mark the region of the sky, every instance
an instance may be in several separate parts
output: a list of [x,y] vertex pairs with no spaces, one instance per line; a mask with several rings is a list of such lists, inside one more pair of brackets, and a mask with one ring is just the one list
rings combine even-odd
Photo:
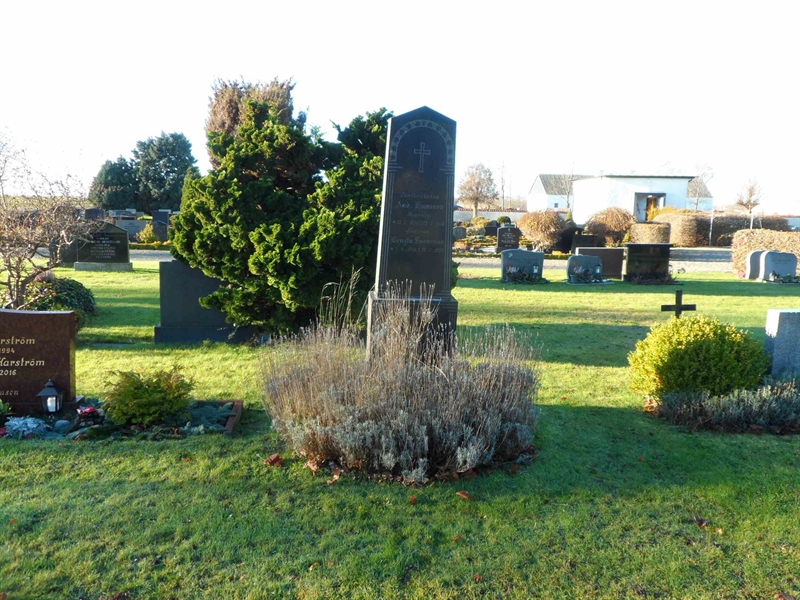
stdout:
[[26,152],[36,168],[54,177],[76,176],[87,188],[104,161],[129,156],[137,141],[179,131],[191,141],[200,169],[208,170],[204,129],[212,85],[216,79],[258,81],[293,79],[295,105],[334,140],[332,122],[344,125],[358,115],[384,107],[398,114],[426,105],[457,121],[457,181],[469,166],[480,162],[492,168],[498,188],[503,170],[506,196],[526,195],[538,173],[615,174],[696,173],[705,164],[714,172],[708,184],[717,205],[731,204],[748,181],[755,180],[761,188],[764,213],[800,214],[800,4],[797,0],[584,2],[428,0],[349,2],[111,0],[97,1],[0,0],[0,131]]

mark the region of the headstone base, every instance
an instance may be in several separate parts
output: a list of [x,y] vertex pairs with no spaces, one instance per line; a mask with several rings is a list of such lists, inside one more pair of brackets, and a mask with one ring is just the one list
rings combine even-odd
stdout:
[[[418,310],[422,301],[419,297],[403,298],[392,298],[380,297],[374,290],[369,296],[367,318],[367,356],[371,356],[371,347],[373,342],[380,334],[374,322],[375,316],[379,311],[379,305],[383,303],[409,303],[409,318]],[[435,311],[435,317],[432,324],[432,328],[435,333],[455,333],[457,325],[458,300],[450,296],[445,298],[434,298],[429,300],[431,308]]]
[[95,271],[118,272],[128,272],[133,271],[133,266],[131,262],[125,263],[109,263],[87,262],[74,262],[74,269],[77,271]]
[[234,331],[234,327],[192,326],[165,327],[160,324],[154,327],[154,343],[169,344],[198,344],[206,341],[213,342],[222,342],[234,344],[247,343],[257,335],[254,327],[240,327]]

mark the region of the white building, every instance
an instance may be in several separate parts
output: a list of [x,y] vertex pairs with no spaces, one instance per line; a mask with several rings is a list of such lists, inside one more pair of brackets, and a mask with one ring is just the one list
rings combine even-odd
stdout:
[[538,174],[527,195],[527,208],[528,212],[547,209],[562,210],[566,211],[568,207],[568,195],[570,191],[570,184],[577,180],[589,178],[592,176],[586,175],[556,174]]
[[612,206],[623,208],[635,215],[638,221],[645,221],[650,208],[669,206],[682,209],[712,210],[713,198],[702,180],[689,175],[602,175],[598,176],[542,174],[537,176],[528,194],[528,211],[541,210],[548,208],[560,211],[567,208],[567,194],[571,182],[572,192],[570,200],[574,222],[584,224],[592,214]]

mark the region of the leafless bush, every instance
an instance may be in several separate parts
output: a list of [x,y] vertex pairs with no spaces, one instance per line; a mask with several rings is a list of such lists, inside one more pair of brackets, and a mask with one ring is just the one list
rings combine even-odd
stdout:
[[636,221],[634,215],[626,210],[618,207],[610,207],[592,215],[587,221],[585,227],[586,233],[602,236],[608,245],[619,245],[630,228]]
[[541,211],[536,211],[528,213],[519,220],[517,225],[527,239],[538,249],[542,251],[548,251],[559,242],[562,231],[566,228],[566,224],[553,209],[546,209]]
[[463,472],[480,465],[516,458],[530,446],[539,413],[533,402],[538,386],[533,345],[508,326],[496,327],[456,339],[430,333],[435,317],[429,300],[421,302],[417,311],[406,301],[383,304],[374,319],[373,355],[368,359],[353,318],[324,319],[277,347],[266,350],[263,361],[266,391],[265,404],[274,424],[296,454],[316,463],[334,460],[346,468],[377,472],[392,472],[410,482],[422,482],[434,474],[450,471]]

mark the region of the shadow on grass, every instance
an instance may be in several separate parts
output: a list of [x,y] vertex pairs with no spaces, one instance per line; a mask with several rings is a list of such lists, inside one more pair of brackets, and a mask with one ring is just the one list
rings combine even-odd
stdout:
[[[645,337],[650,327],[629,325],[611,325],[603,323],[547,323],[525,324],[512,322],[508,324],[515,328],[526,343],[539,349],[541,362],[564,363],[586,366],[613,367],[628,367],[627,356],[634,348],[637,342]],[[486,326],[458,326],[458,336],[477,337],[486,335]]]

